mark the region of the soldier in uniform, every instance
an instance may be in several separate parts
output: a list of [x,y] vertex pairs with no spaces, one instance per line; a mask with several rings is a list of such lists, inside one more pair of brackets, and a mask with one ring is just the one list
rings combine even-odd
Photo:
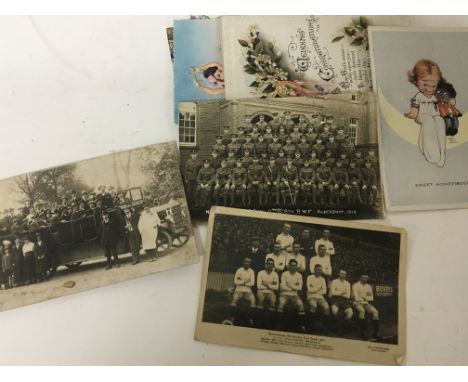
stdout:
[[349,160],[346,153],[341,153],[341,155],[339,157],[342,163],[342,167],[346,169],[348,169],[349,165]]
[[278,142],[282,145],[286,144],[286,139],[288,136],[288,135],[285,130],[285,127],[282,125],[281,125],[278,132],[277,137],[278,135]]
[[243,145],[246,141],[246,136],[245,132],[244,127],[243,128],[242,126],[238,128],[237,135],[238,133],[237,142],[241,145]]
[[378,206],[377,199],[377,176],[372,164],[371,160],[365,160],[365,166],[362,170],[362,179],[361,196],[363,204],[371,206],[373,205]]
[[250,133],[246,135],[245,140],[241,147],[242,155],[245,155],[245,150],[248,149],[250,153],[250,154],[254,155],[255,153],[255,144],[256,143],[252,142],[252,137]]
[[325,146],[326,146],[326,149],[331,151],[333,157],[337,157],[338,156],[339,146],[337,142],[335,140],[335,136],[331,134],[330,134],[328,138],[328,141]]
[[320,118],[318,114],[317,113],[313,113],[311,116],[310,122],[310,126],[314,128],[314,130],[318,130],[320,126]]
[[283,147],[283,151],[285,152],[286,157],[293,156],[297,150],[296,151],[296,147],[292,142],[291,137],[287,136],[289,137],[286,137],[286,143]]
[[250,151],[247,149],[243,151],[245,155],[241,158],[242,162],[242,166],[247,170],[252,163],[253,162],[253,158]]
[[362,169],[364,166],[364,160],[362,157],[362,152],[358,150],[356,150],[354,154],[354,156],[353,160],[355,161],[356,165],[357,168]]
[[230,142],[231,144],[231,130],[229,126],[224,126],[223,129],[223,138],[222,143],[227,147]]
[[231,150],[229,150],[228,153],[228,157],[226,158],[226,162],[227,166],[231,171],[236,165],[237,158],[235,156],[235,152]]
[[215,150],[213,151],[212,151],[210,159],[210,166],[215,170],[220,167],[222,158],[219,156],[217,151]]
[[316,142],[312,147],[312,149],[316,152],[317,158],[321,160],[323,157],[326,149],[324,145],[322,144],[322,140],[319,135],[319,138],[318,136]]
[[216,138],[216,143],[212,146],[212,150],[215,151],[217,151],[220,158],[225,158],[227,153],[227,148],[223,143],[223,137],[220,135],[219,134]]
[[243,127],[246,134],[250,133],[252,130],[252,128],[251,115],[247,114],[244,118],[245,118],[244,122],[242,126]]
[[349,177],[349,181],[351,186],[352,194],[352,204],[355,205],[359,202],[361,205],[362,203],[360,192],[362,176],[361,169],[356,167],[356,163],[352,160],[349,165],[350,166],[348,171]]
[[258,141],[258,137],[262,134],[259,129],[258,124],[257,126],[256,124],[252,126],[252,129],[250,133],[252,138],[252,142],[256,143]]
[[332,196],[335,202],[340,205],[341,199],[346,198],[348,206],[351,204],[351,198],[352,194],[350,185],[349,184],[349,177],[347,169],[343,167],[343,163],[340,157],[336,162],[336,166],[332,172],[332,177],[333,191]]
[[265,117],[264,115],[260,115],[259,118],[259,120],[256,125],[258,126],[258,132],[259,130],[260,134],[264,134],[266,130],[267,125],[268,127],[268,122],[265,121]]
[[296,151],[294,155],[293,161],[293,165],[299,170],[303,165],[303,161],[304,162],[299,151]]
[[281,169],[275,162],[275,156],[270,156],[268,165],[264,167],[265,177],[265,193],[264,191],[265,199],[265,203],[269,203],[269,198],[272,193],[274,194],[276,204],[279,204],[279,185]]
[[273,133],[270,125],[267,125],[266,130],[263,136],[265,141],[267,145],[270,145],[273,141]]
[[267,166],[269,162],[268,152],[262,152],[260,155],[259,162],[263,167]]
[[281,150],[282,146],[282,144],[278,141],[278,137],[275,133],[273,136],[273,141],[268,146],[268,152],[270,156],[278,156],[278,152]]
[[332,153],[328,148],[325,152],[325,157],[322,159],[326,161],[327,168],[328,166],[331,171],[335,166],[336,161],[335,157],[332,156]]
[[236,158],[239,158],[241,155],[241,145],[238,141],[237,143],[237,134],[231,134],[231,141],[227,146],[228,150],[233,151]]
[[231,179],[230,183],[231,187],[231,205],[234,205],[236,193],[240,193],[241,195],[242,204],[245,206],[246,202],[247,176],[247,170],[242,166],[242,162],[239,158],[236,163],[236,167],[232,170],[231,175]]
[[369,148],[368,154],[365,159],[365,161],[370,161],[372,165],[372,168],[376,169],[378,166],[378,159],[375,155],[375,151],[372,147],[370,150]]
[[256,155],[260,155],[263,152],[268,152],[268,144],[269,143],[265,142],[264,137],[263,135],[260,135],[256,144],[255,143],[256,151]]
[[[197,178],[199,170],[202,166],[202,162],[198,157],[197,151],[193,150],[190,155],[192,156],[186,161],[184,172],[184,179],[186,188],[187,196],[191,202],[196,202],[196,196]],[[101,194],[98,194],[98,200],[100,199],[99,196]]]
[[301,141],[301,136],[302,134],[300,130],[299,129],[299,125],[295,125],[294,124],[293,129],[291,133],[290,132],[291,142],[296,145]]
[[315,177],[316,179],[315,171],[311,166],[310,168],[310,163],[309,159],[305,159],[304,163],[304,167],[299,170],[299,177],[301,192],[302,190],[303,201],[306,205],[310,200],[311,195],[312,197],[312,201],[315,205],[317,202],[317,187],[315,183]]
[[227,205],[227,197],[229,193],[230,187],[231,173],[231,169],[227,165],[227,160],[223,159],[221,162],[221,167],[216,170],[215,178],[214,195],[215,202],[218,206],[219,202],[219,197],[222,196],[224,200],[224,205]]
[[276,163],[279,167],[281,170],[283,166],[286,165],[287,161],[287,156],[286,158],[285,153],[283,149],[280,149],[279,153],[278,151],[278,156],[276,159]]
[[348,139],[343,142],[340,147],[340,154],[342,153],[346,153],[348,157],[349,158],[353,156],[355,151],[355,146],[353,142],[352,142]]
[[300,134],[304,134],[308,131],[309,125],[309,124],[306,120],[305,116],[302,114],[297,118],[299,119],[298,123],[299,131],[302,133]]
[[342,126],[338,126],[337,129],[335,140],[337,143],[340,149],[343,142],[344,142],[349,139],[348,138],[344,133],[344,129]]
[[328,142],[329,138],[330,134],[331,136],[330,128],[330,124],[329,126],[326,122],[324,125],[323,123],[323,129],[321,133],[319,135],[322,140],[323,143]]
[[317,156],[317,152],[314,150],[312,150],[310,154],[310,160],[309,158],[310,166],[316,171],[320,166],[320,160]]
[[334,116],[330,115],[326,117],[326,122],[330,127],[330,132],[335,135],[336,133],[337,127],[335,123],[334,122]]
[[210,165],[210,160],[204,160],[203,166],[199,171],[197,178],[197,190],[196,192],[197,196],[196,198],[198,206],[202,206],[208,208],[210,204],[210,196],[213,185],[215,181],[215,170]]
[[293,120],[291,118],[291,114],[289,111],[285,111],[284,114],[284,120],[282,125],[284,126],[286,135],[287,134],[290,134],[295,124]]
[[316,143],[316,140],[318,136],[315,129],[312,125],[310,125],[307,132],[305,133],[306,137],[306,140],[309,145],[312,146]]
[[299,144],[297,146],[297,150],[302,154],[300,155],[304,158],[308,158],[310,154],[311,146],[307,141],[307,136],[303,134],[304,135],[301,135]]
[[252,197],[255,192],[257,193],[259,204],[262,205],[264,201],[264,170],[263,166],[259,162],[258,156],[253,156],[253,163],[249,166],[248,171],[248,184],[247,188],[248,204],[251,205],[252,201]]
[[279,131],[279,129],[282,124],[282,117],[279,117],[277,112],[273,112],[273,118],[270,122],[269,124],[271,127],[273,134],[277,134]]
[[284,204],[286,204],[286,196],[289,196],[292,204],[295,205],[297,201],[297,197],[299,192],[299,187],[300,187],[298,182],[299,178],[297,168],[293,164],[293,158],[288,156],[286,165],[283,166],[281,172],[280,191]]
[[318,194],[320,198],[320,203],[324,205],[325,197],[325,193],[328,192],[328,195],[330,204],[333,204],[332,198],[333,186],[331,183],[331,171],[327,164],[326,160],[322,160],[320,166],[316,172],[316,177],[318,189]]

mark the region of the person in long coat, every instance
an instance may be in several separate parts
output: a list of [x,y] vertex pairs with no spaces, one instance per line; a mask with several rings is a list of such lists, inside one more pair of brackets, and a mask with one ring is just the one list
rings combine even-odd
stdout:
[[23,270],[24,258],[22,250],[22,243],[20,238],[16,236],[12,250],[13,258],[13,286],[19,286],[23,284]]
[[152,261],[154,261],[157,248],[157,244],[158,228],[161,224],[161,221],[157,213],[158,212],[153,211],[146,205],[143,211],[140,216],[138,223],[138,228],[142,241],[142,247],[144,251],[152,256]]
[[36,232],[35,256],[35,272],[36,278],[39,282],[43,281],[46,277],[48,266],[48,249],[46,244],[42,238],[41,232]]
[[125,232],[127,237],[130,250],[132,254],[133,261],[133,265],[139,263],[140,245],[140,235],[138,225],[139,220],[138,215],[134,213],[131,209],[127,207],[124,211],[126,213],[124,214]]
[[[105,250],[105,254],[107,261],[107,265],[106,270],[111,269],[115,264],[117,268],[120,267],[117,251],[117,244],[119,237],[118,226],[114,219],[112,219],[107,211],[103,211],[103,218],[101,224],[101,243]],[[111,262],[113,258],[114,262]]]
[[24,255],[23,272],[23,282],[27,285],[36,281],[35,270],[35,245],[27,235],[24,240],[24,243],[22,247],[23,257]]

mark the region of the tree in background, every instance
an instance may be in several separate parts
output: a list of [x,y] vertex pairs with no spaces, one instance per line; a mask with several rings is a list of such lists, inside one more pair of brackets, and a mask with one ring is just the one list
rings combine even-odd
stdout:
[[90,191],[89,187],[85,185],[77,178],[75,173],[76,169],[76,164],[71,164],[50,169],[39,171],[16,177],[15,182],[18,189],[24,196],[24,201],[28,201],[31,205],[39,201],[51,203],[58,202],[63,195],[65,195],[66,191],[73,190],[77,192],[85,191]]
[[179,156],[176,145],[172,143],[168,143],[145,148],[138,150],[137,154],[142,164],[140,170],[145,174],[149,176],[149,180],[144,191],[146,201],[151,204],[154,202],[161,204],[167,203],[171,199],[179,199],[185,197],[182,185],[182,181],[179,168]]

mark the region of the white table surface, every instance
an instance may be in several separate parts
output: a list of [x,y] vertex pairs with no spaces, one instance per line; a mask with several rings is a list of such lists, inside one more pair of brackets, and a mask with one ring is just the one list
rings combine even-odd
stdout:
[[[0,22],[0,47],[2,54],[0,69],[0,151],[1,155],[0,178],[108,153],[112,150],[132,148],[178,137],[172,121],[172,71],[164,28],[172,23],[172,17],[143,17],[1,17]],[[223,347],[196,342],[193,337],[202,263],[22,308],[0,313],[0,364],[211,364],[333,365],[347,362],[281,353]],[[468,209],[435,212],[389,214],[383,222],[404,227],[409,231],[407,286],[407,364],[468,364],[468,322],[466,225]],[[419,22],[428,25],[468,25],[468,18],[458,18],[454,22],[432,17]],[[206,231],[206,225],[197,225],[196,231],[201,255]]]

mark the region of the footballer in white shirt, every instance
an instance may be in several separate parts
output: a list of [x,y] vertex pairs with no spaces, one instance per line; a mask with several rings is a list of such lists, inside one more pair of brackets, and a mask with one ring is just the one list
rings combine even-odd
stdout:
[[252,289],[255,283],[255,274],[252,268],[250,267],[251,263],[251,259],[247,257],[243,261],[243,265],[236,272],[234,278],[235,289],[231,303],[231,307],[236,307],[240,299],[244,299],[248,301],[252,309],[256,306],[256,301]]
[[300,314],[304,314],[304,305],[301,299],[298,294],[302,289],[303,285],[302,275],[297,271],[297,262],[295,259],[291,259],[288,265],[288,270],[282,273],[281,278],[280,291],[279,302],[277,312],[283,312],[285,305],[290,302],[297,310]]
[[306,281],[307,289],[307,300],[309,307],[309,313],[316,313],[318,306],[326,317],[329,315],[329,305],[325,298],[327,291],[326,281],[322,276],[322,266],[318,264],[315,266],[314,273],[308,276]]
[[274,265],[276,272],[281,272],[285,269],[286,263],[286,258],[284,254],[282,253],[280,244],[279,243],[275,243],[273,248],[273,252],[266,255],[266,257],[265,261],[271,259],[274,261]]
[[266,260],[265,270],[260,271],[257,276],[257,308],[262,309],[266,306],[269,310],[274,311],[275,310],[276,302],[276,292],[279,288],[279,278],[277,274],[274,269],[274,260],[270,258]]
[[275,242],[280,244],[283,254],[286,255],[287,253],[292,251],[292,246],[294,241],[294,237],[290,234],[291,226],[288,222],[283,225],[282,231],[281,233],[277,235]]
[[321,238],[316,240],[314,245],[316,254],[318,254],[319,246],[321,245],[325,245],[326,249],[326,254],[330,256],[334,255],[335,254],[335,250],[333,242],[329,239],[330,235],[330,231],[328,229],[324,229],[326,230],[323,230],[322,236]]
[[372,317],[373,329],[373,336],[378,338],[379,320],[379,314],[377,310],[371,303],[374,300],[372,287],[368,283],[369,276],[365,274],[362,274],[359,281],[353,284],[352,290],[353,300],[353,308],[357,311],[359,319],[359,325],[361,330],[361,334],[363,338],[367,338],[367,325],[365,317],[366,313]]
[[350,303],[351,291],[350,283],[346,279],[348,273],[344,270],[340,270],[338,278],[333,280],[330,284],[329,296],[330,298],[331,311],[333,316],[337,317],[340,310],[345,314],[345,319],[349,321],[353,315],[353,311]]
[[286,257],[286,263],[289,264],[290,259],[293,259],[297,261],[297,271],[302,274],[306,271],[306,258],[300,252],[301,248],[301,244],[299,243],[294,243],[292,252],[287,254]]

